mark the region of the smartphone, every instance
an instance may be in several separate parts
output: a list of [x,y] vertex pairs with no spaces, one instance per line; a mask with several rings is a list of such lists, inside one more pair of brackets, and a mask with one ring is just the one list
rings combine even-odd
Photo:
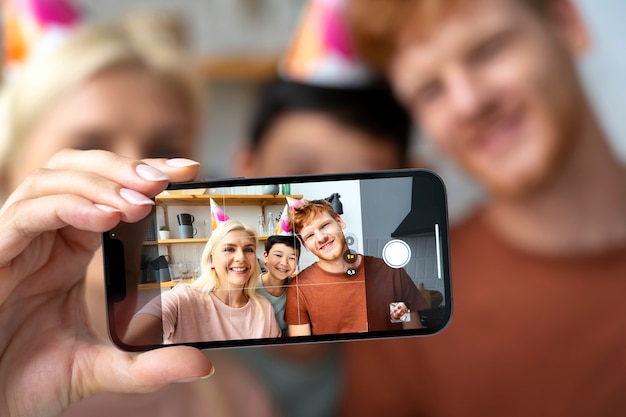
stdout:
[[164,192],[156,196],[154,209],[148,217],[135,224],[122,223],[102,235],[109,332],[114,343],[125,351],[142,351],[174,344],[192,345],[204,349],[248,346],[275,345],[434,335],[444,329],[451,318],[452,304],[446,193],[442,180],[429,170],[406,169],[373,172],[246,179],[224,179],[170,184]]

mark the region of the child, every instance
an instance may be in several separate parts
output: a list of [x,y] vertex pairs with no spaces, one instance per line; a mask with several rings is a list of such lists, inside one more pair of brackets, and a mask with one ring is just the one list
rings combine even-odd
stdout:
[[131,322],[126,342],[131,344],[140,343],[154,343],[156,334],[167,343],[262,338],[280,336],[280,330],[274,316],[271,304],[263,297],[259,297],[255,289],[255,278],[261,273],[256,257],[256,234],[252,228],[238,221],[230,220],[219,225],[213,232],[204,250],[201,263],[202,269],[201,276],[190,285],[180,284],[162,295],[149,303],[137,313]]
[[300,250],[300,242],[295,236],[281,235],[276,235],[268,237],[263,255],[268,271],[259,275],[259,280],[257,291],[270,301],[275,311],[275,316],[283,335],[287,335],[287,325],[284,318],[286,301],[286,289],[292,275],[296,269],[299,258]]

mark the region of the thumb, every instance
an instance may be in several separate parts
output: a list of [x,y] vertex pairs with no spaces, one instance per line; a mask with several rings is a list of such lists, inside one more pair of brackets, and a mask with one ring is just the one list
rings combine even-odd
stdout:
[[83,387],[78,394],[80,400],[101,392],[136,393],[143,393],[155,391],[173,382],[184,382],[207,378],[213,374],[214,368],[212,364],[202,351],[188,346],[177,346],[162,348],[138,354],[132,354],[120,351],[110,346],[103,346],[97,360],[91,368],[91,378],[81,374],[77,385]]

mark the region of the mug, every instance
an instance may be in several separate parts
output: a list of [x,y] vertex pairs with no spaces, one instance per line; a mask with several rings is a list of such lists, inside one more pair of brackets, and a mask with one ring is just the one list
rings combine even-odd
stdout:
[[160,282],[170,281],[171,277],[169,266],[169,260],[166,255],[162,255],[149,262],[150,264],[156,272]]
[[177,215],[177,217],[179,225],[191,225],[195,220],[194,216],[188,213],[181,213]]
[[179,230],[180,238],[182,239],[193,238],[197,233],[197,229],[194,227],[190,225],[181,225],[179,226]]

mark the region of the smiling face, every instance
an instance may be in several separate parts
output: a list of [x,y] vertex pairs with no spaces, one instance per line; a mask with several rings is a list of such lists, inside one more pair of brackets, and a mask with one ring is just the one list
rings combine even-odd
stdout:
[[343,254],[346,248],[346,244],[343,230],[346,226],[341,217],[334,218],[329,212],[322,211],[301,227],[299,232],[302,242],[306,249],[315,255],[321,260],[328,261],[333,261],[340,258]]
[[276,243],[270,248],[269,253],[264,251],[264,259],[269,273],[273,278],[284,281],[295,271],[298,259],[298,254],[295,248],[282,243]]
[[567,14],[561,19],[538,15],[515,0],[478,0],[465,3],[443,20],[429,36],[423,39],[414,37],[408,29],[399,39],[397,52],[389,65],[389,73],[396,92],[418,121],[426,136],[453,157],[469,172],[497,194],[512,196],[524,195],[546,184],[567,155],[573,144],[580,116],[584,110],[584,101],[572,58],[583,46],[584,31],[575,18]]
[[255,271],[256,255],[256,239],[244,230],[233,230],[225,235],[217,244],[211,255],[211,267],[215,272],[218,278],[220,288],[224,289],[229,288],[245,288],[253,276]]

